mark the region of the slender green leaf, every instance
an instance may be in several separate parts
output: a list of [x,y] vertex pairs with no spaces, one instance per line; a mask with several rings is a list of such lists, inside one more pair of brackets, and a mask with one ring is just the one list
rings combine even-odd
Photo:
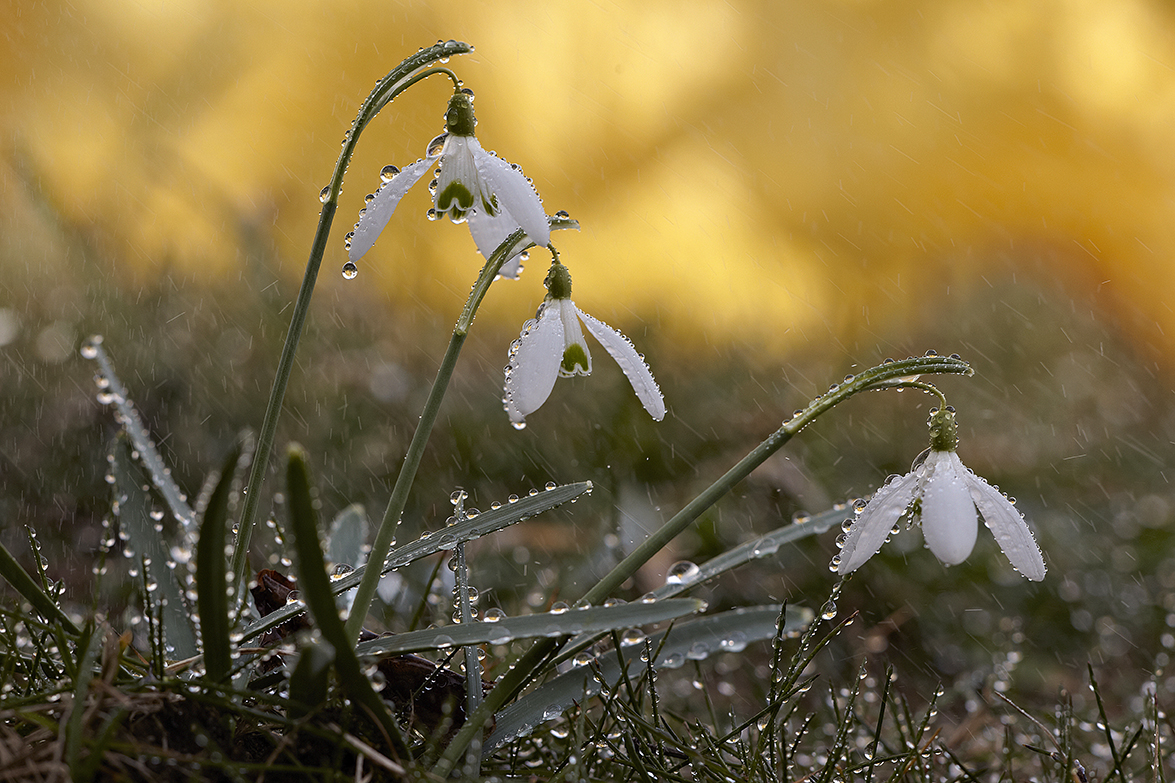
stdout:
[[[472,540],[525,520],[577,498],[592,489],[592,482],[578,482],[543,491],[538,491],[447,527],[440,531],[426,533],[420,538],[394,550],[387,557],[382,573],[385,574],[442,550],[455,548],[457,542]],[[301,603],[280,608],[259,621],[248,626],[243,633],[243,640],[253,638],[305,609]],[[330,582],[332,591],[337,594],[358,585],[366,569],[361,567],[343,577]]]
[[504,618],[495,622],[463,623],[382,637],[358,644],[356,651],[361,655],[383,655],[488,643],[504,644],[524,638],[568,636],[585,632],[602,632],[631,628],[674,619],[701,611],[706,603],[697,599],[670,599],[662,601],[568,610],[557,613],[544,613]]
[[195,522],[195,515],[185,495],[175,482],[171,475],[127,393],[114,371],[112,363],[102,346],[102,336],[96,335],[88,339],[81,352],[84,357],[95,360],[99,366],[99,372],[95,377],[101,401],[114,404],[118,410],[117,420],[134,443],[135,448],[154,485],[158,490],[174,516],[186,528],[191,528]]
[[[652,591],[651,595],[659,600],[676,596],[753,560],[775,555],[781,546],[814,535],[822,534],[835,525],[839,524],[853,513],[849,505],[839,505],[801,521],[794,521],[762,536],[722,553],[692,570]],[[596,641],[599,636],[592,634],[585,634],[570,641],[560,652],[559,660],[567,660]]]
[[339,513],[330,524],[327,547],[327,560],[336,566],[345,565],[354,568],[362,565],[369,525],[363,505],[352,504]]
[[299,568],[299,585],[316,624],[325,640],[334,650],[335,667],[341,684],[354,702],[363,706],[383,730],[396,755],[401,759],[411,759],[410,752],[385,702],[374,690],[370,681],[363,672],[354,649],[350,644],[342,621],[339,616],[324,562],[319,533],[317,513],[304,450],[300,446],[292,445],[288,448],[287,483],[290,516]]
[[222,682],[228,679],[231,666],[230,624],[228,586],[226,582],[226,559],[225,554],[226,530],[234,472],[241,454],[242,446],[238,441],[225,460],[219,478],[202,513],[196,563],[197,599],[205,665],[208,676],[213,682]]
[[[717,652],[738,652],[750,643],[772,638],[778,633],[777,622],[783,608],[779,605],[738,609],[676,625],[649,640],[650,648],[658,651],[653,664],[657,669],[678,668],[688,661],[704,659]],[[619,681],[621,674],[620,664],[613,651],[559,676],[521,698],[497,714],[495,729],[483,746],[485,754],[531,730],[540,723],[558,716],[574,703],[599,693],[602,688],[597,676],[612,687]],[[810,609],[789,606],[786,610],[784,633],[797,633],[811,621],[814,615]],[[638,661],[645,646],[637,645],[622,651],[627,663]],[[669,599],[663,603],[675,603],[684,599]]]
[[73,635],[79,634],[80,630],[51,597],[47,595],[31,576],[23,569],[9,551],[0,543],[0,575],[49,623],[58,623]]
[[[126,535],[128,547],[133,548],[134,553],[150,561],[152,575],[159,586],[160,596],[167,602],[161,609],[163,627],[166,641],[173,649],[172,659],[184,659],[198,654],[198,645],[186,594],[191,576],[188,564],[173,558],[170,545],[152,517],[151,499],[144,488],[146,477],[142,468],[131,460],[131,446],[125,433],[119,433],[111,452],[111,470],[115,480],[119,524]],[[168,568],[169,562],[175,562],[175,568]],[[143,579],[148,578],[144,570]]]
[[291,703],[288,713],[291,718],[301,718],[326,701],[329,688],[329,672],[334,659],[334,649],[328,644],[308,644],[300,649],[299,657],[289,681],[289,694]]
[[65,758],[71,770],[77,770],[79,757],[83,738],[83,721],[86,711],[86,702],[93,675],[94,663],[102,645],[102,634],[91,624],[87,624],[81,646],[82,650],[78,663],[70,715],[65,728]]

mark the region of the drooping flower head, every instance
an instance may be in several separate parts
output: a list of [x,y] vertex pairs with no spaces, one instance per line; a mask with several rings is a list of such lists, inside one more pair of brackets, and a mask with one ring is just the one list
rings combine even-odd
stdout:
[[[349,260],[353,264],[369,250],[385,227],[405,193],[436,164],[436,179],[430,184],[433,200],[430,218],[446,215],[455,223],[466,222],[480,252],[488,259],[495,249],[514,231],[522,227],[532,242],[541,247],[550,243],[550,227],[537,192],[519,168],[484,150],[474,135],[475,120],[471,92],[458,89],[450,100],[445,114],[446,132],[429,142],[425,157],[401,170],[389,165],[381,172],[383,184],[369,200],[348,240]],[[506,261],[499,273],[502,277],[516,278],[521,270],[522,250]]]
[[641,403],[655,420],[662,421],[666,412],[663,396],[648,367],[629,339],[617,330],[578,309],[571,299],[571,278],[568,269],[559,262],[557,256],[544,282],[549,292],[533,319],[527,321],[519,337],[510,347],[509,362],[505,372],[505,392],[503,403],[512,423],[519,429],[525,426],[525,417],[539,408],[549,396],[557,378],[591,374],[591,357],[581,329],[581,323],[616,361],[632,385]]
[[963,563],[975,546],[980,515],[1013,566],[1028,579],[1038,582],[1044,578],[1046,569],[1041,552],[1023,517],[1007,497],[963,465],[956,453],[957,435],[954,409],[947,407],[933,412],[930,419],[931,447],[908,475],[891,479],[877,491],[852,523],[843,541],[837,571],[843,575],[856,570],[879,550],[905,515],[910,522],[920,521],[926,545],[944,565]]

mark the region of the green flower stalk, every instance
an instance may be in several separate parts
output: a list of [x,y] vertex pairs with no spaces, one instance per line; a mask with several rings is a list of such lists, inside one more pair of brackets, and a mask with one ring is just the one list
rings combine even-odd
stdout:
[[[260,505],[261,489],[269,463],[279,417],[318,274],[337,207],[344,175],[361,133],[380,110],[410,86],[431,75],[444,74],[457,81],[447,68],[430,69],[433,63],[473,51],[473,47],[463,42],[447,41],[421,50],[404,61],[378,83],[363,105],[346,137],[329,185],[324,188],[321,197],[323,206],[301,286],[296,302],[258,437],[257,449],[244,493],[244,502],[234,544],[231,566],[235,584],[240,586],[245,578],[248,549]],[[238,589],[238,606],[247,592]]]

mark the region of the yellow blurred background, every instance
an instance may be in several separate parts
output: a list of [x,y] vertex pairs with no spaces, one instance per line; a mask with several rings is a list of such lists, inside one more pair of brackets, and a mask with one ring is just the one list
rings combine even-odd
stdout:
[[[801,340],[875,344],[928,308],[947,312],[976,288],[1013,277],[1058,279],[1113,314],[1156,357],[1170,355],[1175,155],[1175,10],[1148,0],[1039,0],[1035,2],[871,2],[867,0],[600,3],[218,2],[83,0],[31,4],[11,1],[1,23],[3,159],[4,258],[23,258],[29,278],[61,272],[42,204],[111,260],[122,280],[167,273],[185,281],[239,276],[244,240],[260,236],[274,245],[283,278],[298,280],[343,133],[373,83],[417,47],[448,37],[469,41],[477,51],[450,64],[478,96],[479,136],[486,147],[525,167],[550,213],[563,208],[582,222],[582,233],[555,237],[574,276],[580,306],[622,326],[641,319],[674,337],[781,351]],[[384,164],[412,162],[441,128],[447,83],[436,79],[398,99],[367,131],[349,173],[320,284],[345,297],[378,287],[396,303],[421,303],[454,313],[480,263],[466,230],[423,220],[428,195],[413,192],[351,284],[341,279],[342,240]],[[498,286],[485,307],[489,317],[519,324],[540,300],[542,269],[531,268],[520,283]]]

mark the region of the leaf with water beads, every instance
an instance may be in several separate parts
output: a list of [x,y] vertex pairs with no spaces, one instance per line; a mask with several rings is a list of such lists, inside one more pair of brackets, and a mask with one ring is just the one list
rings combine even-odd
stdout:
[[[381,573],[385,574],[442,550],[454,548],[459,541],[469,541],[525,520],[577,498],[592,489],[592,482],[579,482],[538,491],[490,510],[462,520],[437,532],[429,532],[420,538],[389,553]],[[304,610],[304,606],[296,604],[278,610],[246,628],[243,635],[244,639],[252,638],[277,625]],[[331,589],[336,594],[357,586],[366,570],[364,566],[331,583]]]
[[480,644],[504,644],[526,638],[570,636],[578,633],[626,630],[639,626],[671,620],[704,610],[706,604],[698,599],[675,599],[647,604],[639,603],[605,607],[601,606],[572,610],[502,618],[494,622],[463,623],[383,637],[357,645],[356,652],[361,655],[380,655],[421,651]]
[[[797,516],[792,522],[753,540],[725,552],[700,565],[684,562],[676,564],[670,568],[665,584],[647,594],[643,600],[649,601],[662,600],[679,595],[696,586],[754,560],[772,556],[785,544],[792,543],[807,537],[821,534],[843,521],[853,511],[848,505],[840,504],[813,516]],[[566,660],[595,641],[595,637],[585,636],[571,640],[560,655],[559,660]]]
[[63,628],[75,635],[80,633],[79,629],[62,609],[20,565],[7,548],[0,544],[0,577],[6,581],[47,621],[60,623]]
[[[717,652],[734,652],[753,642],[775,637],[780,631],[777,625],[783,607],[776,605],[738,609],[676,625],[667,632],[649,638],[649,647],[659,652],[652,664],[657,669],[678,668],[688,660],[702,660]],[[613,688],[621,677],[620,664],[614,653],[594,659],[579,657],[581,665],[541,686],[497,713],[495,730],[483,745],[483,754],[488,754],[505,743],[532,730],[536,726],[559,715],[570,706],[602,691],[601,679]],[[799,633],[813,618],[811,610],[788,606],[786,612],[783,634]],[[645,645],[633,645],[622,652],[627,663],[638,661]],[[626,606],[655,606],[661,602]]]
[[187,594],[194,586],[190,560],[192,552],[183,551],[187,545],[182,541],[174,547],[167,538],[161,520],[155,520],[150,497],[145,490],[146,480],[141,467],[133,462],[126,433],[119,433],[110,455],[111,475],[115,478],[114,487],[119,526],[126,535],[126,551],[149,562],[166,607],[162,611],[165,651],[171,660],[181,660],[197,655],[199,651]]
[[94,377],[99,389],[99,401],[108,404],[114,404],[118,410],[118,422],[130,437],[140,460],[149,473],[152,482],[175,517],[186,529],[191,530],[195,515],[184,494],[172,478],[170,469],[166,467],[148,432],[114,371],[112,364],[102,346],[103,338],[98,334],[87,339],[80,351],[83,357],[97,362],[101,371]]

